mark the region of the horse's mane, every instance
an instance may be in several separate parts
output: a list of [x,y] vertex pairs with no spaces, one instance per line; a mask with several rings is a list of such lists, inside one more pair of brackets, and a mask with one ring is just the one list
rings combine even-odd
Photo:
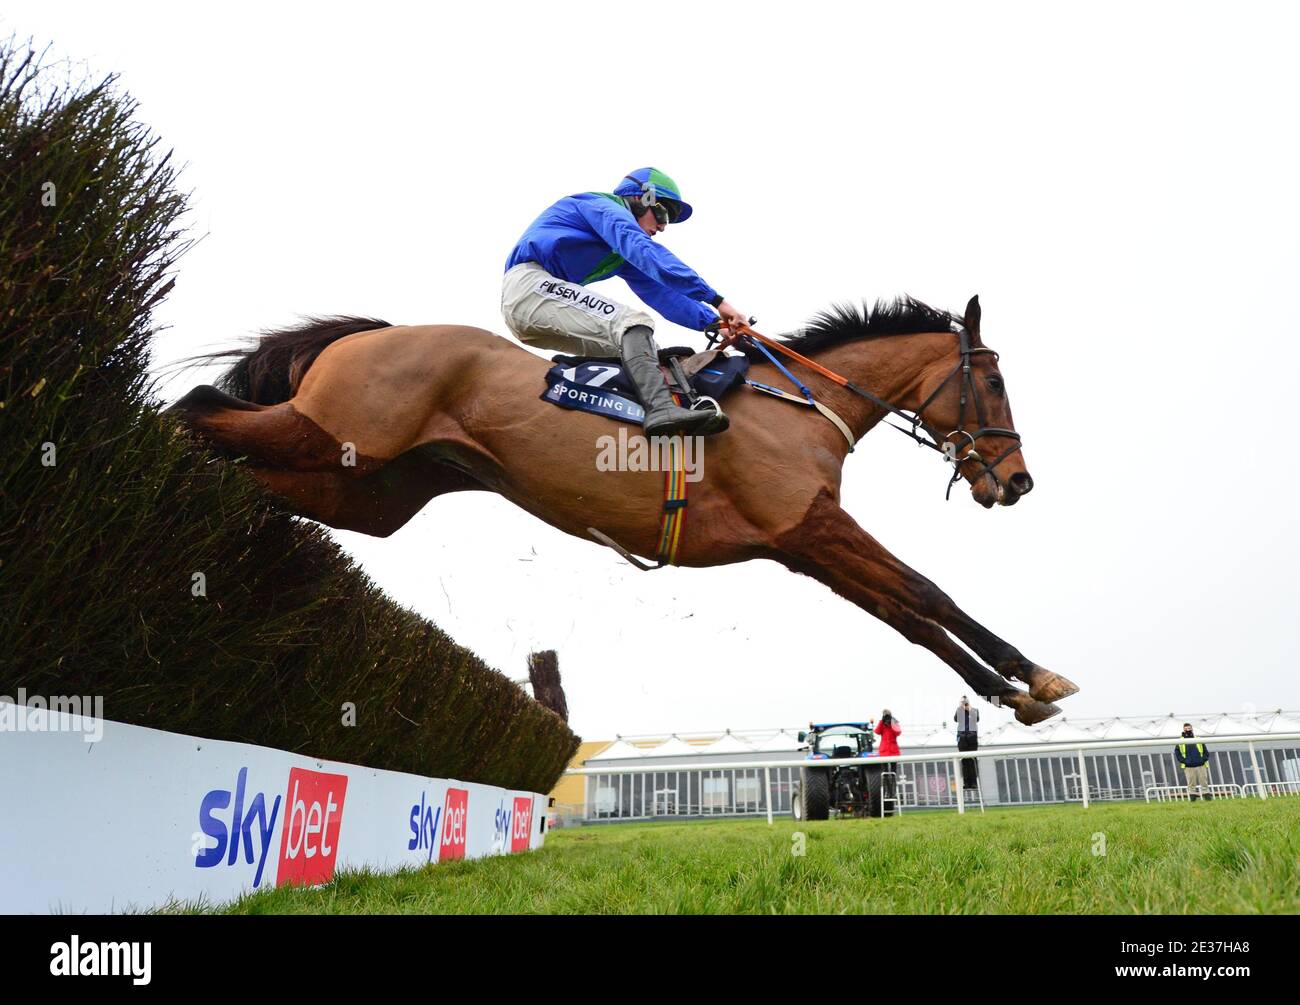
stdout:
[[[804,355],[811,355],[820,350],[848,342],[889,336],[954,330],[962,324],[962,320],[950,312],[934,308],[905,294],[891,301],[878,300],[870,309],[866,304],[836,304],[815,316],[797,333],[781,340],[784,345]],[[766,359],[761,353],[748,346],[738,345],[742,352],[756,360]]]

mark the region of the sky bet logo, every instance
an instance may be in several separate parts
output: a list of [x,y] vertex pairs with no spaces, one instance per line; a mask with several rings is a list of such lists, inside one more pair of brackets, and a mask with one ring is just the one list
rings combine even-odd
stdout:
[[513,802],[513,811],[510,824],[511,842],[510,852],[528,851],[533,809],[533,797],[516,797]]
[[[410,807],[409,826],[412,836],[408,842],[408,850],[427,850],[426,861],[433,861],[435,844],[439,847],[438,860],[464,859],[466,851],[468,790],[448,788],[444,807],[438,808],[426,805],[426,795],[422,791],[420,802]],[[440,846],[438,840],[440,820],[442,825]]]
[[509,833],[513,812],[505,808],[505,797],[503,796],[494,816],[494,836],[491,850],[493,854],[504,854],[507,837]]
[[333,875],[348,777],[296,768],[290,770],[287,796],[276,796],[268,809],[266,795],[259,791],[249,799],[247,788],[248,768],[239,770],[234,791],[215,789],[205,795],[198,811],[201,832],[216,843],[196,852],[195,866],[206,869],[220,865],[235,866],[241,856],[246,864],[256,865],[252,886],[260,887],[273,834],[283,805],[287,805],[277,869],[277,886],[288,883],[315,884],[327,882]]
[[506,800],[504,796],[494,817],[494,837],[492,847],[492,854],[506,854],[506,841],[508,836],[510,853],[528,850],[533,809],[533,801],[531,797],[514,797],[510,810],[506,808]]
[[316,885],[326,883],[332,878],[337,852],[338,839],[347,784],[347,776],[294,768],[289,773],[288,815],[282,834],[280,861],[277,876],[277,886],[293,883],[304,885]]
[[443,835],[439,856],[440,860],[465,859],[467,839],[467,822],[468,790],[449,788],[447,792],[443,828]]

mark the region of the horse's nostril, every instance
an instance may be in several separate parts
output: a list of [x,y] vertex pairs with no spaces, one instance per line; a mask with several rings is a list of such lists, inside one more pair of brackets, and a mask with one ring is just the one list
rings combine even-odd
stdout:
[[1019,494],[1024,495],[1031,491],[1033,487],[1033,478],[1026,472],[1018,472],[1009,479],[1011,485]]

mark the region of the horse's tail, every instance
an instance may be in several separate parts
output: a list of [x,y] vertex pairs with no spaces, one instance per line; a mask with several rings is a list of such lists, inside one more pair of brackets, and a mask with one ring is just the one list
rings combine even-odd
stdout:
[[245,347],[209,354],[196,358],[203,361],[234,360],[216,382],[220,389],[236,397],[255,404],[272,405],[286,401],[294,396],[303,376],[321,352],[330,344],[348,335],[389,327],[390,323],[380,319],[350,316],[308,317],[295,326],[262,332]]

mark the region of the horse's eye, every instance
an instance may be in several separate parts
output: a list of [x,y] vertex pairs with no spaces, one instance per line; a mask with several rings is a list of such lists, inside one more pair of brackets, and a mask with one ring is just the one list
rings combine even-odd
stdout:
[[1000,394],[1003,390],[1003,383],[1001,378],[997,376],[991,376],[987,378],[987,385],[990,391]]

